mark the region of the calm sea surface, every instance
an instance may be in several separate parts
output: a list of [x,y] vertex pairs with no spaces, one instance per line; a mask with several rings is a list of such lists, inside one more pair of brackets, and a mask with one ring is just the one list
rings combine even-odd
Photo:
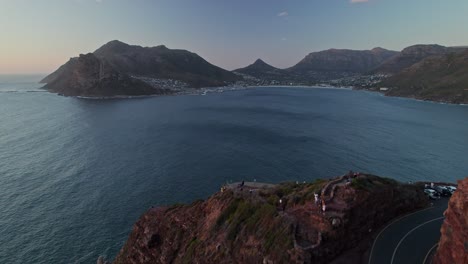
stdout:
[[100,254],[113,258],[125,241],[135,221],[149,206],[185,202],[208,197],[227,181],[256,180],[265,182],[304,181],[340,175],[351,169],[394,178],[401,181],[431,180],[452,182],[468,175],[468,107],[385,97],[374,93],[335,89],[287,88],[259,88],[197,96],[158,97],[127,100],[88,100],[63,97],[38,91],[40,76],[0,76],[0,263],[94,263]]

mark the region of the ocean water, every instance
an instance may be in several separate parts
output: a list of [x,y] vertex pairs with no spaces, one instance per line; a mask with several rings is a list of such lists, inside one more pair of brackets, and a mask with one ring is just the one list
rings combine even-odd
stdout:
[[112,259],[125,241],[134,223],[150,206],[189,202],[207,197],[228,181],[254,180],[267,182],[306,181],[340,175],[351,169],[394,178],[401,181],[431,180],[453,182],[468,175],[468,107],[385,97],[375,93],[340,89],[284,88],[258,88],[199,96],[173,96],[126,100],[91,100],[63,97],[39,91],[38,76],[0,76],[0,263],[94,263],[100,254]]

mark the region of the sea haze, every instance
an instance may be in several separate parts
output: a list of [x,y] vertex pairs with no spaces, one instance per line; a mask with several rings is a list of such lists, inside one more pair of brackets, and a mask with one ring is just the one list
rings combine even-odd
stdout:
[[149,206],[176,203],[188,203],[199,198],[205,198],[219,189],[224,182],[254,180],[274,183],[284,181],[308,181],[340,175],[350,169],[373,173],[403,181],[429,180],[454,182],[468,173],[468,107],[386,97],[373,93],[340,89],[284,88],[258,88],[199,96],[173,96],[126,100],[86,100],[35,92],[40,86],[33,77],[1,76],[0,89],[0,263],[94,263],[100,254],[113,258],[126,239],[135,221]]

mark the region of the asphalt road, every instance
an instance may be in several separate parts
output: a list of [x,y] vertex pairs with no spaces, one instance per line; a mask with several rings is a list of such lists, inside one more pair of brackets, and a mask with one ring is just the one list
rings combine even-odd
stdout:
[[428,253],[440,239],[440,229],[444,218],[443,213],[447,208],[449,198],[443,198],[434,202],[433,206],[402,217],[394,221],[381,230],[373,244],[369,260],[369,264],[422,264],[425,258]]

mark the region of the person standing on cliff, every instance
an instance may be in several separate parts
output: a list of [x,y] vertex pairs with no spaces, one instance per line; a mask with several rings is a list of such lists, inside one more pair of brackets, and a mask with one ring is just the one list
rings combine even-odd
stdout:
[[318,193],[314,193],[315,205],[318,206],[319,204],[319,198]]
[[326,210],[326,205],[324,200],[322,200],[322,211],[324,215]]

